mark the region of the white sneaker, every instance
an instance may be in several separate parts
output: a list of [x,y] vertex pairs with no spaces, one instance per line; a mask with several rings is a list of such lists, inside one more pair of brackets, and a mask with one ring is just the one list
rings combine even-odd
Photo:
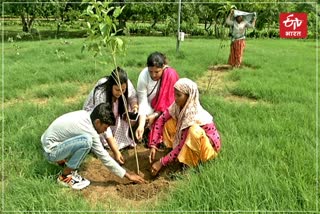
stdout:
[[90,181],[86,179],[81,177],[77,172],[78,171],[72,171],[71,174],[67,175],[68,176],[59,175],[58,179],[57,177],[57,182],[62,185],[67,187],[71,187],[73,189],[80,190],[90,185]]

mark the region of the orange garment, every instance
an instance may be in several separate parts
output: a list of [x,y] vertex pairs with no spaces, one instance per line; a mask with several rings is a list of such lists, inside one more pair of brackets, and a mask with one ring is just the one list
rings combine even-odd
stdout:
[[173,148],[173,143],[175,138],[176,130],[176,120],[172,118],[165,123],[163,131],[163,142],[167,148]]
[[[214,158],[218,155],[218,154],[213,147],[206,133],[198,124],[194,124],[189,128],[186,140],[177,158],[181,162],[189,166],[197,166],[201,162],[205,162]],[[167,148],[173,148],[173,143],[175,138],[176,128],[176,120],[171,118],[166,122],[163,133],[163,141]]]
[[228,63],[229,64],[234,67],[240,67],[240,66],[242,62],[243,55],[245,47],[245,39],[238,39],[240,40],[235,40],[231,43],[230,48],[230,53]]
[[195,124],[189,128],[189,131],[184,145],[179,155],[178,156],[178,160],[183,163],[189,166],[196,166],[201,162],[205,162],[209,160],[214,159],[218,154],[214,149],[211,144],[210,141],[205,132],[199,125]]

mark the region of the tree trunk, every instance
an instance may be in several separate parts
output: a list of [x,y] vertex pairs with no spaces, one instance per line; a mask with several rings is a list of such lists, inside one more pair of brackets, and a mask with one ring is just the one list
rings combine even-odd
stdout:
[[155,28],[154,27],[157,23],[158,22],[157,18],[154,17],[153,22],[151,26],[151,28]]
[[26,18],[24,13],[22,13],[20,14],[22,25],[22,31],[27,33],[30,32],[31,26],[32,28],[33,21],[35,20],[35,16],[33,15],[30,20],[27,18]]
[[55,38],[58,38],[60,31],[60,29],[62,25],[65,21],[64,19],[65,17],[65,11],[67,11],[67,5],[66,3],[65,8],[60,8],[59,11],[60,9],[59,16],[60,20],[56,20],[57,24],[57,26]]
[[61,25],[59,21],[57,24],[57,28],[55,38],[57,39],[59,35],[60,31],[60,27]]
[[218,38],[219,38],[219,33],[217,24],[216,23],[214,27],[215,31],[215,37]]
[[204,23],[204,30],[207,31],[207,18]]
[[35,19],[35,17],[34,14],[28,22],[28,29],[30,30],[32,27],[33,22]]
[[[205,27],[204,25],[205,29],[205,30],[208,34],[209,36],[210,34],[209,29],[210,29],[212,25],[212,21],[209,21],[205,20]],[[208,24],[208,22],[209,22],[209,23]]]
[[29,32],[28,26],[27,22],[23,13],[20,14],[22,25],[22,31],[25,32]]
[[[119,24],[118,29],[122,29],[121,30],[118,34],[120,35],[124,35],[124,30],[126,27],[126,22],[128,19],[124,17],[122,18],[120,15],[119,20]],[[125,1],[127,0],[119,0],[120,4],[120,7],[124,7],[125,5]]]
[[119,24],[118,29],[122,30],[117,34],[121,35],[124,35],[124,30],[126,27],[126,20],[121,18],[119,20]]

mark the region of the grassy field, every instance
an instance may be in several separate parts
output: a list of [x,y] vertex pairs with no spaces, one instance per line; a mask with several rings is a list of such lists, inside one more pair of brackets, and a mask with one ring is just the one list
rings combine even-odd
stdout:
[[[202,105],[214,115],[215,122],[222,138],[222,151],[217,159],[188,172],[177,181],[177,187],[169,191],[166,196],[156,204],[133,211],[140,213],[147,209],[151,211],[177,211],[181,213],[207,211],[260,213],[271,212],[295,213],[300,212],[319,212],[318,167],[319,160],[317,132],[318,118],[316,53],[317,49],[315,41],[294,40],[248,40],[245,53],[243,68],[225,72],[212,82],[212,89],[201,94]],[[84,40],[80,39],[61,40],[30,42],[15,42],[3,44],[2,59],[3,101],[2,128],[2,212],[22,212],[41,213],[47,211],[60,213],[78,211],[107,212],[102,204],[93,208],[80,192],[60,188],[55,181],[59,168],[48,164],[41,155],[40,137],[52,120],[66,112],[81,109],[86,96],[99,78],[110,73],[113,68],[111,58],[107,56],[94,59],[91,53],[80,51]],[[176,68],[180,75],[197,81],[206,75],[209,67],[216,64],[226,64],[229,51],[229,41],[206,39],[187,39],[181,43],[180,53],[176,54],[176,42],[174,38],[156,37],[126,37],[127,47],[126,55],[118,57],[118,64],[126,70],[135,85],[140,71],[145,65],[148,54],[156,50],[166,53],[171,65]],[[110,210],[117,210],[116,204],[120,202],[109,202]]]

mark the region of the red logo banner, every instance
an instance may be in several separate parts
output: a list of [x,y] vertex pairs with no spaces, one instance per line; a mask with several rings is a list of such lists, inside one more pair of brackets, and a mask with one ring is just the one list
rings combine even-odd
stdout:
[[280,38],[306,38],[307,36],[307,14],[305,13],[281,13],[279,19],[280,34]]

